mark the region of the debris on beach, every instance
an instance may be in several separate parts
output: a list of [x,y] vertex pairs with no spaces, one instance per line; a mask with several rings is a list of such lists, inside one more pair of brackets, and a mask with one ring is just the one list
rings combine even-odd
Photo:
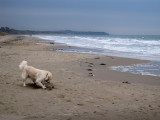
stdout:
[[121,83],[132,84],[130,82],[126,81],[124,82]]
[[50,42],[50,44],[54,45],[55,43],[54,42]]
[[101,63],[100,65],[107,65],[105,63]]
[[100,59],[100,57],[95,57],[97,58],[93,58],[96,59]]

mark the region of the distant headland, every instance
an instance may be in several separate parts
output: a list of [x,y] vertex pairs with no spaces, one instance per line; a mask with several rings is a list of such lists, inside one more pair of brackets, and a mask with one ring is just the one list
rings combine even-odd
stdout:
[[29,35],[36,34],[59,34],[74,35],[109,35],[109,33],[104,32],[100,32],[86,31],[77,31],[67,30],[53,31],[39,31],[25,30],[20,30],[12,29],[8,27],[1,27],[0,30],[0,35],[15,34],[26,34],[24,35],[29,34]]

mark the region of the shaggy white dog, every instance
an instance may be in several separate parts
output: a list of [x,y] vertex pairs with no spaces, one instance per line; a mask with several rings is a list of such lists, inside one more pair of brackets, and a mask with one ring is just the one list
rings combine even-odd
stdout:
[[42,83],[45,82],[50,82],[50,81],[52,78],[52,73],[48,71],[37,69],[31,66],[29,66],[27,65],[27,61],[22,61],[19,66],[20,70],[22,70],[22,76],[23,82],[23,86],[26,86],[26,83],[25,83],[27,79],[28,78],[32,79],[35,84],[36,82],[36,85],[42,87],[44,89],[46,88],[44,84]]

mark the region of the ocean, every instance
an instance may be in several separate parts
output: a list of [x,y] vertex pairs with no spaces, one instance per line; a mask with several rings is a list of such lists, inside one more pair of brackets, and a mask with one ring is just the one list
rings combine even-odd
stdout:
[[37,35],[33,36],[39,38],[48,40],[63,44],[66,44],[70,46],[76,46],[75,48],[65,49],[62,50],[65,52],[77,52],[95,54],[100,54],[114,56],[130,58],[133,58],[146,60],[150,60],[153,62],[129,66],[113,66],[111,69],[120,71],[125,72],[130,72],[136,74],[151,75],[156,76],[160,76],[160,35]]

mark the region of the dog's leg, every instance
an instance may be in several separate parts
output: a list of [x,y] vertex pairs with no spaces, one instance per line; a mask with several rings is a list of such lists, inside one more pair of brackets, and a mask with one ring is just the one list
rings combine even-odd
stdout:
[[27,80],[25,79],[23,79],[23,84],[24,88],[26,85],[25,81]]
[[27,79],[27,76],[25,72],[23,72],[22,75],[23,82],[23,86],[26,86],[26,83],[25,83]]
[[41,79],[37,79],[35,83],[39,86],[43,88],[44,90],[46,88],[45,85],[44,86],[41,82],[42,80]]

